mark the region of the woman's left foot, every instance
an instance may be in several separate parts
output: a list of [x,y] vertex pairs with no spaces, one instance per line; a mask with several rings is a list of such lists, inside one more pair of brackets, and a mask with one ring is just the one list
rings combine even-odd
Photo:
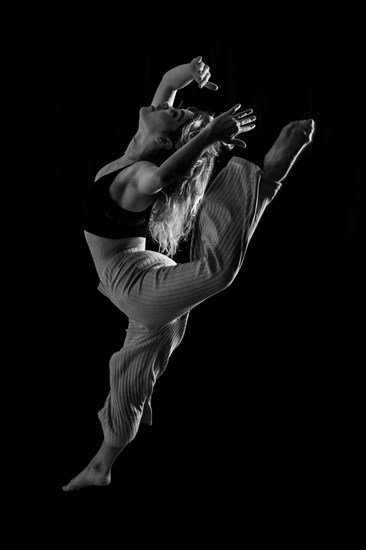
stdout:
[[279,182],[283,180],[288,174],[292,165],[306,145],[311,141],[315,126],[313,119],[308,120],[296,121],[289,124],[282,129],[279,136],[270,150],[266,155],[264,159],[264,167],[263,174],[264,178]]

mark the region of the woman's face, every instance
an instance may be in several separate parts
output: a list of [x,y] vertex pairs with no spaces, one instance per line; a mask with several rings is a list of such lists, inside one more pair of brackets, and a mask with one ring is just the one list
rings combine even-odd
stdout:
[[175,132],[190,120],[194,116],[193,112],[186,109],[176,109],[170,106],[165,102],[163,105],[155,107],[154,106],[144,107],[140,108],[140,122],[148,132],[154,135],[159,134],[170,134]]

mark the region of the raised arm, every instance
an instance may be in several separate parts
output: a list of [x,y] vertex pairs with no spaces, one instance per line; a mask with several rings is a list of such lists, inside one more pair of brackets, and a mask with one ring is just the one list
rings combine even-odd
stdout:
[[238,134],[252,130],[256,126],[251,123],[255,120],[255,116],[248,117],[253,111],[250,109],[241,112],[237,112],[241,105],[238,104],[211,121],[203,130],[182,147],[173,153],[159,168],[150,163],[144,163],[143,167],[139,170],[137,178],[139,191],[144,194],[156,194],[163,188],[180,179],[189,171],[194,164],[209,146],[218,141],[223,141],[234,146],[246,147],[245,143],[236,137]]
[[217,85],[208,81],[211,75],[209,66],[204,63],[201,56],[195,58],[189,63],[180,65],[171,69],[165,73],[157,89],[153,99],[152,104],[155,107],[167,102],[171,107],[173,105],[177,91],[185,87],[192,82],[196,81],[200,88],[204,87],[215,91],[219,88]]

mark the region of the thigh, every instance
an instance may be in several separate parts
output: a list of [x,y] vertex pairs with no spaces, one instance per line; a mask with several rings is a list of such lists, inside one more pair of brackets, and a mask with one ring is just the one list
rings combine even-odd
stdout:
[[106,290],[106,293],[113,303],[130,318],[147,327],[155,327],[162,326],[173,321],[184,314],[217,291],[212,280],[210,263],[207,258],[201,258],[185,264],[178,264],[169,258],[159,253],[150,251],[141,251],[130,255],[122,264],[118,265],[106,275],[103,286]]
[[103,272],[103,280],[108,290],[110,299],[129,317],[146,326],[161,326],[181,316],[206,299],[223,290],[232,282],[241,267],[249,240],[251,226],[255,210],[259,173],[259,168],[235,156],[219,174],[211,184],[202,203],[195,225],[194,242],[194,252],[191,262],[179,264],[159,253],[151,251],[125,252],[116,255]]

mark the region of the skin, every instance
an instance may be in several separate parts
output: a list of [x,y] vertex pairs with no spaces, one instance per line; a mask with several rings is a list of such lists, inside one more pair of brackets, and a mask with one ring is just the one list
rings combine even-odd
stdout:
[[[131,210],[144,209],[153,199],[153,195],[191,166],[208,145],[218,140],[222,140],[233,146],[246,146],[236,136],[254,127],[248,117],[251,111],[238,112],[240,105],[235,106],[213,120],[212,123],[159,167],[148,160],[150,154],[160,147],[170,148],[170,132],[175,130],[190,114],[173,108],[176,91],[195,81],[200,86],[215,91],[218,86],[210,82],[210,71],[208,66],[203,63],[202,58],[195,58],[191,63],[174,68],[165,74],[157,90],[151,106],[140,108],[139,129],[122,157],[102,170],[97,177],[133,161],[139,166],[134,175],[134,185],[127,186],[128,175],[116,181],[114,189],[114,200],[123,207],[129,206]],[[314,121],[310,119],[291,123],[285,126],[264,159],[263,178],[280,182],[286,177],[302,150],[311,142],[314,130]],[[105,486],[110,484],[112,465],[123,450],[124,446],[114,447],[103,441],[101,447],[86,467],[62,489],[67,492],[94,486]],[[100,253],[104,262],[103,254],[131,246],[138,246],[145,250],[145,238],[125,239],[105,239],[86,233],[86,239],[89,244],[100,248]]]
[[153,105],[146,107],[142,107],[140,110],[140,128],[144,127],[146,132],[157,136],[168,136],[175,132],[190,120],[194,116],[192,112],[186,109],[176,109],[168,104],[168,102],[164,102],[163,104],[156,107]]
[[303,149],[311,142],[315,128],[315,122],[311,119],[292,122],[283,127],[276,141],[264,158],[264,177],[271,180],[280,182],[285,179],[291,168]]
[[[164,75],[153,98],[151,105],[140,108],[138,129],[123,155],[118,159],[105,167],[97,174],[96,179],[104,175],[128,164],[134,164],[116,177],[110,188],[111,196],[115,203],[126,210],[143,211],[155,200],[155,196],[159,191],[185,174],[202,154],[209,145],[220,139],[233,146],[245,147],[245,143],[236,137],[239,134],[253,129],[255,117],[251,109],[239,112],[239,104],[214,119],[208,127],[178,151],[173,153],[160,167],[152,161],[153,155],[163,149],[169,151],[173,146],[171,134],[185,124],[192,116],[190,111],[183,109],[175,109],[173,105],[177,91],[192,83],[213,91],[218,89],[217,85],[209,81],[211,74],[208,66],[199,56],[190,62],[171,69]],[[118,250],[131,247],[137,247],[143,251],[146,247],[146,239],[142,237],[119,239],[105,239],[85,231],[85,237],[95,262],[99,276],[105,264]]]

